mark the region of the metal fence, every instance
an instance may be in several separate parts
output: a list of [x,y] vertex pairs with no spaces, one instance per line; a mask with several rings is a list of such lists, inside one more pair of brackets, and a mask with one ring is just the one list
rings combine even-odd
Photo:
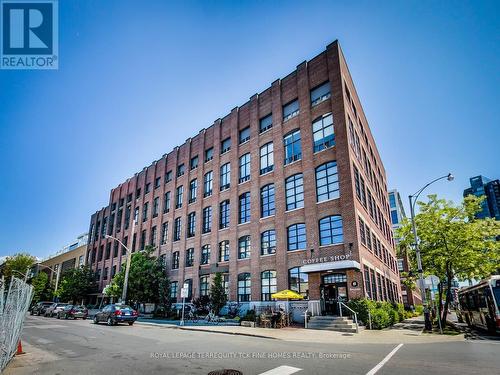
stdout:
[[3,277],[1,282],[0,291],[0,373],[4,369],[15,354],[24,322],[28,310],[33,296],[33,287],[19,279],[13,277],[6,292]]

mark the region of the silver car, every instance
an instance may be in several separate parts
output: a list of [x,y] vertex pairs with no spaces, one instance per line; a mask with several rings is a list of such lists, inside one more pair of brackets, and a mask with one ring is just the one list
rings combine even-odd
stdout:
[[47,308],[44,314],[45,317],[54,317],[58,315],[59,311],[63,310],[66,305],[67,307],[68,303],[53,303],[52,305]]

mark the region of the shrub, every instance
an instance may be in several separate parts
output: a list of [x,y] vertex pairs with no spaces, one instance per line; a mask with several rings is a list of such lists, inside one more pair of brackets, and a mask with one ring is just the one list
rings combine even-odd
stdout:
[[374,301],[364,298],[360,299],[350,300],[347,305],[352,309],[357,312],[358,319],[365,324],[365,326],[369,327],[369,314],[370,312],[372,323],[372,329],[381,329],[402,321],[406,317],[406,313],[402,304],[378,301]]
[[419,316],[423,314],[424,309],[422,305],[418,305],[415,307],[415,311],[417,315],[415,316]]
[[391,318],[389,316],[388,312],[385,310],[381,308],[377,308],[372,311],[371,312],[372,325],[372,329],[381,329],[386,327],[390,325]]
[[247,311],[245,316],[241,318],[241,321],[249,321],[254,322],[256,319],[255,310],[251,309],[252,310],[247,310]]

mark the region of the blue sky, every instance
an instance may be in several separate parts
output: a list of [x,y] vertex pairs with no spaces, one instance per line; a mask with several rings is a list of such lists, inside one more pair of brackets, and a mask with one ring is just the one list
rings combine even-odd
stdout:
[[500,177],[499,148],[500,7],[498,2],[420,2],[277,1],[199,2],[62,0],[59,14],[59,71],[0,71],[0,256],[26,250],[39,257],[55,251],[88,229],[91,214],[108,202],[110,189],[205,127],[291,71],[301,62],[314,56],[335,39],[339,39],[388,174],[389,188],[399,188],[404,199],[428,181],[451,171],[457,176],[454,182],[439,182],[428,191],[459,201],[470,176],[480,174],[495,178]]

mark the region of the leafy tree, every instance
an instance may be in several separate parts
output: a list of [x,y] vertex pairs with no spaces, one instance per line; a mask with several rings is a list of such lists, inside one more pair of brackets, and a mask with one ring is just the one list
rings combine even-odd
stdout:
[[[155,247],[147,246],[144,251],[134,253],[132,255],[129,274],[127,292],[127,301],[132,301],[138,303],[153,303],[160,306],[163,311],[167,311],[169,306],[169,279],[168,281],[166,266],[162,260],[152,255]],[[125,266],[123,269],[115,275],[110,285],[110,292],[114,296],[121,296],[125,277]]]
[[[426,274],[433,274],[439,277],[442,283],[439,287],[439,300],[441,305],[443,293],[447,293],[441,319],[446,321],[448,307],[452,299],[451,288],[453,279],[457,277],[460,281],[487,277],[497,269],[500,262],[500,242],[495,240],[496,236],[500,235],[500,222],[490,219],[475,219],[475,214],[480,211],[483,198],[472,196],[464,198],[463,203],[457,206],[434,195],[430,195],[427,203],[419,202],[420,212],[415,217],[423,268]],[[410,221],[406,220],[398,232],[402,245],[408,248],[415,242]]]
[[49,282],[49,278],[47,272],[39,272],[36,276],[31,279],[31,284],[33,287],[34,292],[33,297],[33,302],[44,301],[49,301],[53,299],[54,289],[53,285]]
[[225,289],[223,283],[223,277],[221,272],[217,272],[212,282],[210,290],[210,294],[211,306],[213,313],[218,314],[221,309],[226,305],[227,301],[227,297]]
[[27,271],[33,267],[36,263],[37,259],[33,256],[27,253],[19,253],[12,256],[6,258],[4,269],[4,275],[7,283],[10,282],[11,275],[12,276],[23,279]]
[[61,300],[75,303],[86,298],[88,294],[92,293],[95,289],[96,285],[96,276],[89,266],[83,266],[81,267],[68,270],[63,273],[61,277],[61,281],[59,283],[59,287],[56,293]]

